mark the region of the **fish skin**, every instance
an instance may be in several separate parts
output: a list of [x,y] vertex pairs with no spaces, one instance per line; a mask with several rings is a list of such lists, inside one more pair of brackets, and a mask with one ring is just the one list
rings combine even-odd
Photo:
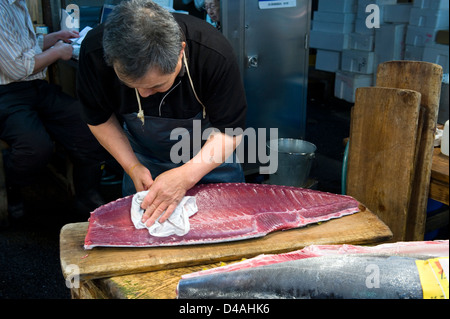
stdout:
[[310,245],[302,249],[280,254],[264,254],[238,262],[219,267],[209,269],[182,275],[182,279],[198,276],[222,272],[236,271],[236,270],[267,265],[293,260],[323,256],[328,255],[339,255],[360,254],[390,256],[415,257],[418,259],[426,259],[436,257],[449,257],[449,240],[436,240],[434,241],[425,241],[403,242],[387,243],[374,246],[358,246],[346,244],[338,245]]
[[91,249],[96,246],[119,247],[143,247],[200,244],[233,241],[261,237],[271,232],[279,230],[295,228],[359,212],[359,203],[352,197],[293,187],[244,183],[224,183],[222,184],[205,184],[196,186],[187,192],[185,196],[195,196],[198,208],[198,212],[190,218],[190,232],[183,236],[174,235],[165,237],[156,237],[149,235],[146,229],[136,229],[131,221],[130,212],[132,196],[123,198],[103,206],[91,213],[84,248]]
[[[182,299],[188,298],[197,299],[423,299],[423,294],[419,274],[415,262],[415,258],[408,257],[390,256],[344,255],[340,256],[324,256],[290,261],[264,266],[189,278],[180,280],[177,289],[177,298]],[[379,270],[379,287],[367,287],[367,281],[370,274],[370,268],[374,264]]]

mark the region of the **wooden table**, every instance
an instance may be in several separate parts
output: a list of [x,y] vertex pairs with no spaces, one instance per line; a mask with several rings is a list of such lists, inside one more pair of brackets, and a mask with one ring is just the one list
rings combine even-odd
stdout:
[[430,193],[429,197],[434,200],[438,201],[447,205],[449,205],[449,157],[442,154],[441,149],[438,147],[434,149],[433,157],[430,187]]
[[71,288],[72,298],[132,298],[171,299],[176,297],[175,290],[181,275],[199,270],[220,266],[222,262],[229,263],[263,254],[274,254],[297,250],[313,244],[349,244],[360,245],[373,244],[388,241],[392,236],[392,232],[382,221],[362,205],[361,212],[307,227],[271,233],[261,238],[226,243],[173,247],[135,248],[95,248],[91,250],[84,250],[83,245],[88,223],[68,224],[62,228],[60,238],[60,255],[64,279],[74,275],[73,269],[66,267],[70,265],[77,265],[79,269],[80,286]]

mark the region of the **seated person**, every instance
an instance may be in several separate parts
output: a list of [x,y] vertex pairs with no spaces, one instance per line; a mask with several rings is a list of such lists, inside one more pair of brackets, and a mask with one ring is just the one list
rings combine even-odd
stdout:
[[81,119],[79,101],[62,92],[60,88],[45,81],[47,67],[58,60],[69,60],[72,55],[72,46],[68,43],[71,38],[78,37],[78,32],[70,31],[61,31],[49,34],[41,38],[37,37],[24,0],[0,1],[0,86],[0,139],[10,145],[4,154],[9,215],[13,217],[21,217],[23,213],[23,205],[21,196],[21,187],[32,184],[49,161],[54,151],[54,140],[62,145],[74,164],[74,184],[79,206],[84,211],[91,211],[104,203],[98,191],[102,171],[100,164],[106,153]]

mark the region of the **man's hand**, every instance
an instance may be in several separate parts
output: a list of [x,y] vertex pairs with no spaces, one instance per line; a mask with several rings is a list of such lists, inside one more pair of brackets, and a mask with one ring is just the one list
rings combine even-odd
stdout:
[[131,178],[133,181],[136,191],[137,192],[149,190],[152,184],[153,184],[153,180],[150,171],[143,165],[139,163],[138,163],[134,165],[133,165],[128,173],[128,174]]
[[54,33],[56,33],[57,40],[61,40],[67,43],[71,43],[71,39],[78,38],[80,37],[80,35],[78,31],[70,30],[62,30]]
[[48,34],[44,36],[44,46],[43,50],[45,51],[46,50],[53,46],[55,46],[57,42],[62,41],[62,42],[70,44],[71,43],[71,39],[75,38],[79,38],[80,36],[78,31],[64,30],[60,30],[62,31],[53,32]]
[[60,60],[67,60],[71,59],[73,53],[73,49],[72,45],[65,43],[61,40],[57,42],[56,43],[52,48],[53,50],[57,50],[58,55]]
[[195,185],[188,181],[187,175],[185,175],[185,168],[181,167],[178,167],[165,172],[158,176],[152,184],[148,193],[141,204],[141,208],[145,210],[142,220],[148,228],[159,218],[161,223],[168,219],[174,211],[179,203],[183,198],[188,190]]

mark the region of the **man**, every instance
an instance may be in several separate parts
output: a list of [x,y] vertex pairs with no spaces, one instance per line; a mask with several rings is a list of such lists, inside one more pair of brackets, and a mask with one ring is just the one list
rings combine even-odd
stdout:
[[26,5],[25,0],[0,0],[0,138],[10,146],[5,154],[5,166],[9,214],[13,217],[21,217],[23,213],[23,205],[21,197],[21,187],[32,184],[36,179],[40,172],[47,164],[54,150],[54,140],[63,145],[74,164],[74,184],[79,206],[83,212],[91,211],[104,203],[98,191],[101,175],[101,159],[106,153],[81,119],[79,101],[65,94],[57,87],[45,81],[47,67],[59,59],[68,60],[72,55],[72,46],[68,43],[71,38],[79,37],[78,32],[62,31],[51,33],[43,37],[36,36]]
[[[149,0],[131,0],[123,2],[114,9],[105,24],[89,32],[81,47],[78,80],[79,95],[84,107],[84,116],[91,130],[100,142],[113,156],[124,169],[123,196],[139,191],[150,190],[141,205],[145,210],[143,221],[149,226],[161,216],[160,222],[164,222],[171,214],[188,189],[198,183],[215,182],[244,182],[243,172],[233,153],[240,141],[240,135],[225,135],[225,129],[243,129],[245,125],[246,103],[245,94],[233,50],[224,37],[213,27],[204,21],[187,15],[171,14]],[[171,133],[179,131],[193,132],[194,121],[201,122],[202,130],[212,126],[221,132],[211,135],[198,153],[194,149],[188,162],[172,163],[173,148],[177,141],[170,139]],[[200,141],[192,139],[193,146]]]

